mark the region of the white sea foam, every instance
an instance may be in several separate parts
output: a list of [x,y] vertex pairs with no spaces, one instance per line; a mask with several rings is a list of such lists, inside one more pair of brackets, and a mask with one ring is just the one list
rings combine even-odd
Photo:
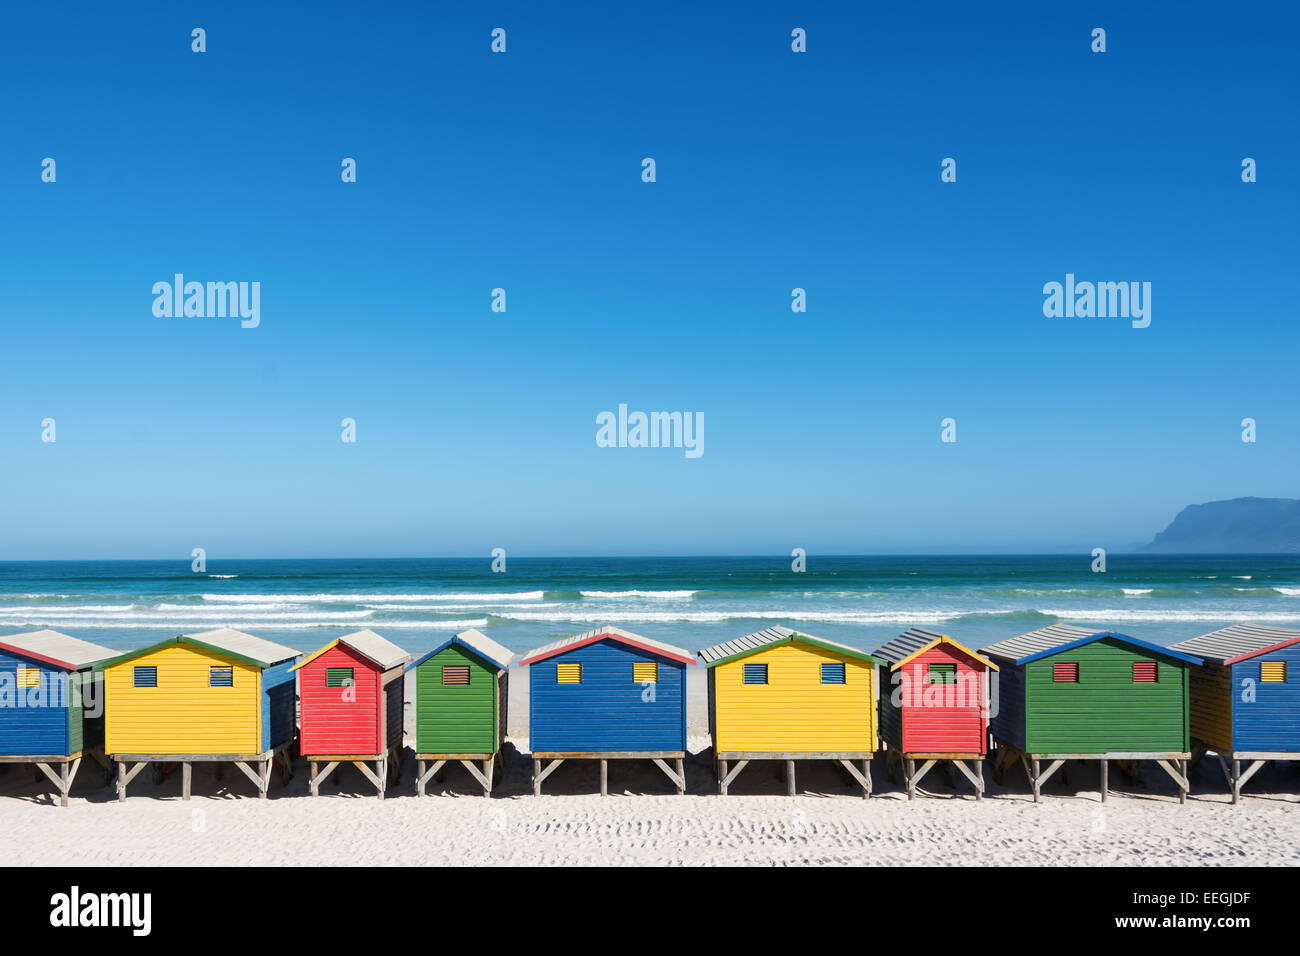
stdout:
[[[1225,608],[1207,608],[1198,610],[1116,609],[1075,608],[1071,609],[1041,609],[1040,613],[1065,619],[1069,621],[1098,622],[1141,622],[1152,623],[1171,622],[1232,622],[1241,619],[1241,612]],[[1300,612],[1269,612],[1251,610],[1249,619],[1254,623],[1272,622],[1277,623],[1300,621]]]
[[752,610],[740,608],[729,611],[638,610],[602,611],[577,609],[546,612],[518,612],[493,614],[502,619],[524,622],[540,622],[608,624],[647,622],[654,623],[709,623],[751,620],[803,621],[830,623],[893,624],[914,624],[939,623],[972,612],[962,611],[922,610],[839,611],[810,609],[768,610]]
[[210,574],[207,577],[217,579],[234,579],[239,577],[239,575],[229,574],[230,575]]
[[342,593],[292,594],[227,594],[205,593],[200,596],[206,601],[244,603],[279,602],[301,604],[379,602],[421,602],[472,601],[484,604],[542,599],[544,591],[519,592],[422,594],[391,594],[356,592]]
[[1123,593],[1127,596],[1139,596],[1151,594],[1154,589],[1150,588],[1122,588]]
[[[191,629],[196,622],[170,619],[152,619],[125,621],[115,618],[64,620],[57,618],[43,618],[37,619],[9,618],[0,612],[0,627],[40,625],[46,627],[74,626],[80,629],[109,629],[160,630],[184,633],[187,627]],[[220,619],[220,625],[233,627],[237,629],[254,628],[264,631],[283,630],[301,630],[317,628],[349,628],[357,626],[353,620],[307,615],[307,620],[250,621],[238,619]],[[487,627],[487,618],[477,619],[428,621],[387,621],[378,626],[385,630],[398,629],[415,629],[458,630]]]
[[616,591],[584,590],[579,592],[583,598],[592,599],[613,599],[642,598],[654,600],[679,600],[691,598],[699,592],[695,590],[630,590]]
[[1278,593],[1285,596],[1300,596],[1300,587],[1294,587],[1276,586],[1272,589]]

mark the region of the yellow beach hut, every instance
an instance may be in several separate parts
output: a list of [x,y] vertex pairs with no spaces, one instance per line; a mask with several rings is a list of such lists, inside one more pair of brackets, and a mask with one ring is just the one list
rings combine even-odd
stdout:
[[713,738],[719,788],[724,795],[740,771],[752,760],[783,760],[789,794],[795,794],[795,760],[829,759],[840,763],[861,787],[864,798],[871,793],[870,762],[877,748],[876,667],[884,662],[860,650],[777,625],[698,652],[708,674],[709,725]]
[[193,635],[182,635],[108,660],[96,667],[104,671],[106,692],[105,751],[118,765],[118,800],[125,800],[127,784],[148,764],[181,763],[183,797],[189,800],[192,762],[233,763],[255,784],[261,797],[266,797],[273,762],[279,758],[286,778],[289,772],[287,752],[296,732],[295,675],[289,670],[301,652],[236,630],[225,628]]

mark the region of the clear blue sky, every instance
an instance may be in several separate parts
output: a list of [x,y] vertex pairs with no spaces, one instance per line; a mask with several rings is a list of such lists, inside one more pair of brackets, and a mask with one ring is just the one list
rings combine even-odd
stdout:
[[[0,15],[1,201],[0,558],[185,557],[194,546],[225,557],[540,554],[830,553],[1120,549],[1145,541],[1187,503],[1251,494],[1294,497],[1300,490],[1300,404],[1297,400],[1297,83],[1293,5],[1085,4],[695,4],[311,4],[311,13],[270,11],[255,3],[10,4]],[[1151,281],[1153,323],[1043,317],[1041,286],[1070,272],[1082,279]],[[153,317],[151,286],[178,271],[191,279],[260,281],[262,323]],[[704,413],[705,451],[597,448],[595,415],[618,406]],[[940,159],[957,158],[958,183],[940,183]],[[340,182],[341,158],[357,158],[358,183]],[[791,28],[807,29],[808,53],[790,52]],[[341,418],[357,419],[358,443],[340,442]],[[507,54],[489,52],[492,28],[507,29]],[[941,444],[939,422],[956,418],[958,443]],[[1259,442],[1242,444],[1239,422],[1257,419]],[[507,289],[508,313],[490,312],[492,288]],[[1094,26],[1107,29],[1107,53],[1089,52]],[[206,28],[208,53],[189,51],[194,26]],[[808,292],[806,315],[789,311],[794,286]],[[1240,182],[1245,156],[1258,160],[1258,183]],[[57,183],[39,181],[45,156],[57,159]],[[57,443],[40,442],[44,417],[57,419]],[[640,181],[645,156],[657,159],[657,183]]]

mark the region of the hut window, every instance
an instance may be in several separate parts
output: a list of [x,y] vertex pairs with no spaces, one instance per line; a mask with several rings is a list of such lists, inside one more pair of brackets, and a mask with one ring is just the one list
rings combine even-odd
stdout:
[[582,667],[581,663],[575,663],[557,663],[557,683],[566,684],[580,684],[582,681]]
[[657,662],[634,662],[633,671],[633,677],[634,683],[642,684],[653,683],[657,683],[658,671],[658,666]]
[[40,686],[40,668],[19,666],[17,670],[17,682],[19,687],[24,688],[34,688]]
[[1053,664],[1053,682],[1077,683],[1079,680],[1079,664],[1076,662],[1057,662]]
[[743,680],[744,684],[757,684],[766,685],[768,682],[768,668],[767,664],[744,664],[743,669]]
[[956,684],[956,664],[951,663],[947,664],[927,664],[927,684]]
[[133,671],[134,687],[147,687],[152,688],[157,686],[157,670],[156,666],[134,666]]
[[354,686],[354,668],[348,667],[329,667],[326,671],[326,687],[350,687]]
[[470,684],[470,667],[467,665],[444,665],[442,669],[442,681],[443,685],[462,685],[466,686]]
[[1135,661],[1133,664],[1133,680],[1135,683],[1140,682],[1157,682],[1158,670],[1157,662],[1153,661]]
[[1287,683],[1287,666],[1285,661],[1263,661],[1261,664],[1261,682],[1272,682]]
[[845,665],[842,663],[824,663],[820,665],[821,671],[821,684],[845,684]]
[[209,687],[233,687],[233,667],[229,666],[210,666],[209,679]]

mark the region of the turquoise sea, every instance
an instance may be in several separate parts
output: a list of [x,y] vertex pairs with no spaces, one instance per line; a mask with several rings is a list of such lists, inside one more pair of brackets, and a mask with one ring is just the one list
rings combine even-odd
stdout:
[[0,635],[47,626],[112,648],[129,649],[170,636],[228,625],[307,651],[352,630],[371,627],[416,654],[457,630],[475,626],[518,652],[603,624],[620,626],[694,651],[777,622],[870,651],[912,623],[938,629],[974,647],[1061,620],[1105,627],[1161,643],[1177,641],[1241,619],[1300,627],[1300,556],[1191,556],[1109,555],[1105,574],[1091,572],[1092,557],[1085,555],[808,557],[806,572],[794,573],[789,557],[509,558],[506,573],[492,573],[489,559],[209,560],[204,573],[193,573],[189,561],[0,562]]

